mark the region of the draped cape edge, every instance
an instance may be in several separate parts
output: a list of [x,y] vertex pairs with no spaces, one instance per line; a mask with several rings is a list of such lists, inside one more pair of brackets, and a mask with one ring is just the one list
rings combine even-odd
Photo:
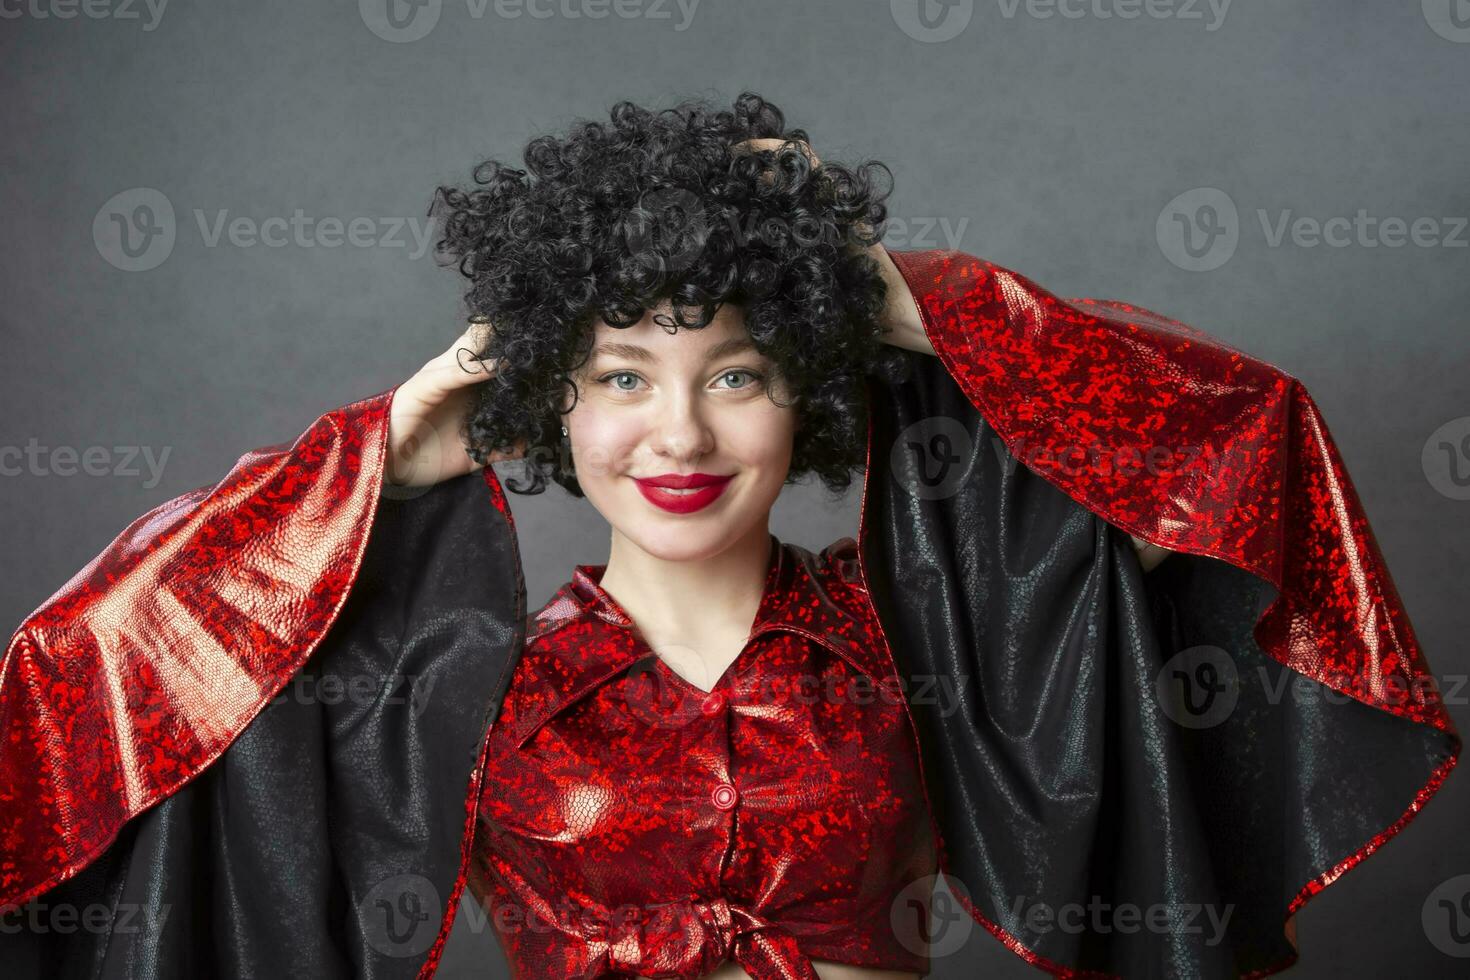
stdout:
[[[901,678],[949,678],[951,697],[912,700],[947,883],[972,917],[1033,965],[1060,975],[1131,975],[1165,962],[1209,976],[1270,973],[1295,959],[1281,920],[1404,827],[1454,766],[1461,748],[1326,425],[1300,382],[1190,327],[1122,302],[1057,299],[1021,276],[961,252],[894,252],[939,358],[914,355],[909,383],[870,386],[869,455],[859,538],[865,576]],[[524,638],[525,597],[513,518],[493,468],[396,498],[380,494],[393,389],[322,415],[295,442],[247,452],[220,482],[177,497],[142,516],[20,625],[0,666],[0,908],[41,900],[172,908],[191,928],[108,929],[90,945],[43,930],[0,936],[46,976],[249,974],[275,969],[321,976],[433,976],[465,881],[483,743]],[[1028,910],[1088,900],[1141,903],[1184,900],[1242,910],[1225,937],[1038,928]],[[1143,575],[1120,529],[1180,552]],[[1304,696],[1270,697],[1286,667],[1308,686]],[[332,697],[356,678],[377,695]],[[948,459],[957,478],[927,471]]]
[[500,483],[490,468],[429,487],[382,490],[393,388],[322,415],[293,442],[247,452],[220,482],[172,499],[139,518],[21,625],[0,664],[0,876],[0,955],[9,976],[114,978],[212,976],[410,977],[433,974],[464,882],[481,750],[522,641],[524,588],[513,520]]
[[[873,410],[859,541],[868,584],[901,676],[939,697],[912,698],[946,879],[962,907],[1020,957],[1058,976],[1260,976],[1287,968],[1298,956],[1289,919],[1303,904],[1399,832],[1440,788],[1462,747],[1328,427],[1302,382],[1187,325],[1125,302],[1058,298],[1021,275],[960,251],[890,252],[910,288],[938,359],[915,354],[909,383],[871,386]],[[1145,575],[1123,531],[1178,552]],[[1176,914],[1169,926],[1130,929],[1121,909]],[[1060,928],[1060,921],[1100,903],[1105,928]],[[1229,926],[1199,929],[1213,916]]]

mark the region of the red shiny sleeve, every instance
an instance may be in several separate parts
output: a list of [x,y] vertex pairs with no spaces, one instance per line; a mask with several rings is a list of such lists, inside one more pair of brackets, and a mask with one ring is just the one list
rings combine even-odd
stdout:
[[1171,550],[1221,559],[1269,581],[1279,593],[1254,626],[1257,643],[1281,663],[1359,701],[1452,734],[1455,751],[1422,796],[1427,799],[1458,759],[1460,743],[1345,465],[1316,404],[1301,381],[1186,324],[1124,302],[1057,297],[1020,274],[957,250],[890,252],[915,297],[926,333],[950,375],[1016,458],[1106,521]]
[[183,494],[142,515],[25,620],[11,637],[0,668],[0,908],[24,902],[79,871],[108,846],[124,823],[180,788],[218,757],[299,669],[335,619],[357,572],[380,496],[392,389],[320,415],[294,442],[254,450],[242,456],[218,483]]

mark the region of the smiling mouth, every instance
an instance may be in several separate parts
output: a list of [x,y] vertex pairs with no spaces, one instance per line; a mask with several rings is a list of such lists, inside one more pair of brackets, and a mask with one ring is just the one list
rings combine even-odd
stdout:
[[[644,498],[662,510],[673,513],[691,513],[707,506],[720,497],[733,478],[729,476],[719,477],[702,474],[681,478],[672,476],[649,479],[634,479]],[[697,484],[690,486],[660,486],[663,482]]]

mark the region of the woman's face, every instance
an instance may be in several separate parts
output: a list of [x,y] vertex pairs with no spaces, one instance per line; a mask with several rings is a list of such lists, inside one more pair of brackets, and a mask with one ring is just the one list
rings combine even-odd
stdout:
[[[669,311],[666,303],[628,329],[596,322],[591,356],[573,379],[578,387],[579,401],[565,419],[575,474],[587,498],[620,535],[652,556],[671,561],[699,560],[719,553],[765,522],[790,470],[797,408],[777,406],[767,394],[773,363],[752,346],[740,306],[725,303],[706,327],[669,332],[653,320],[654,313]],[[675,482],[692,477],[702,489],[662,490],[653,481]],[[786,406],[790,394],[777,387],[774,395]]]

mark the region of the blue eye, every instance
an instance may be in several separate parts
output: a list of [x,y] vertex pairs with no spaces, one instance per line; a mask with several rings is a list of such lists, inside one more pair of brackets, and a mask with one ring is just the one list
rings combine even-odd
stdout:
[[[758,383],[763,379],[762,375],[747,369],[733,369],[722,373],[721,378],[727,378],[733,375],[743,375],[752,379],[752,383]],[[737,390],[739,388],[749,387],[749,384],[736,386]]]
[[[610,379],[617,378],[631,378],[635,381],[640,380],[638,375],[628,371],[618,371],[603,376],[598,379],[599,383],[606,385],[610,383]],[[625,387],[614,383],[612,387],[619,391],[629,391],[636,390],[632,387]]]

